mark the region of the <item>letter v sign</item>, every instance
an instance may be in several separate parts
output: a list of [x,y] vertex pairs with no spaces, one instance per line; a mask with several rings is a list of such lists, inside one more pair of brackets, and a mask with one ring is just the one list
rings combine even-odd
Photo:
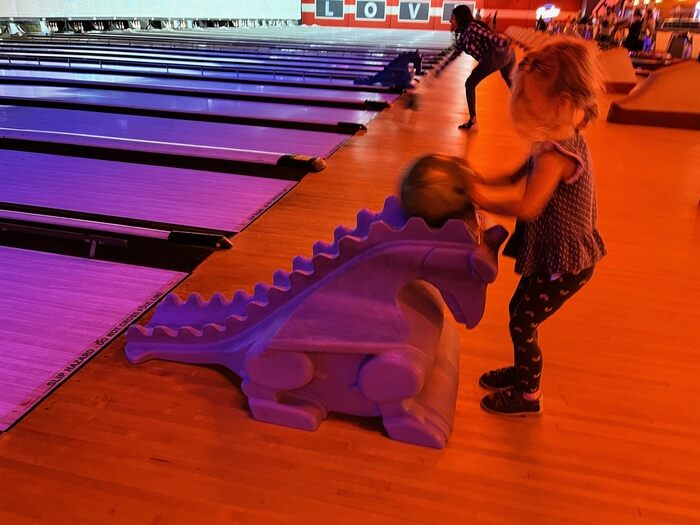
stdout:
[[411,18],[411,19],[415,20],[418,14],[421,4],[422,3],[410,3],[408,4],[409,10],[409,14]]

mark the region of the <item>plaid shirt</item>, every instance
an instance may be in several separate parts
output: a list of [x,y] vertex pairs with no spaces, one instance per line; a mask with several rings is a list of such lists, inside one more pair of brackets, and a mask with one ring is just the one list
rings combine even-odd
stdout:
[[456,45],[459,50],[464,52],[473,57],[476,61],[481,61],[485,53],[494,48],[498,48],[505,49],[509,44],[509,40],[483,27],[477,23],[471,23],[467,25],[466,30],[457,37]]

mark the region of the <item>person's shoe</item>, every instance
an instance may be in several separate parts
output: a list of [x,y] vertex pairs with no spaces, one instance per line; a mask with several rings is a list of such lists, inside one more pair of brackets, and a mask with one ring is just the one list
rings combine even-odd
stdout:
[[531,401],[524,398],[522,394],[514,386],[506,389],[489,394],[481,400],[481,406],[485,411],[499,415],[508,416],[517,416],[540,415],[542,412],[542,397],[540,396],[537,400]]
[[480,386],[486,389],[497,391],[516,386],[516,370],[514,366],[510,366],[489,371],[481,375],[479,381]]
[[477,120],[471,120],[471,119],[463,123],[458,126],[458,129],[474,131],[478,129],[478,125],[476,121]]

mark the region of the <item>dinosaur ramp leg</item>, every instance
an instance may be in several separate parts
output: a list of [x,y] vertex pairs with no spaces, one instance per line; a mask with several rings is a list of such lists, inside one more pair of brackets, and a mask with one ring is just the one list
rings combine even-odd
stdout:
[[327,413],[324,407],[310,400],[305,400],[297,398],[292,399],[281,402],[274,400],[267,400],[256,398],[249,398],[249,407],[254,419],[261,421],[304,430],[313,431],[317,430],[321,423],[326,418]]
[[325,407],[309,397],[285,392],[298,389],[310,383],[314,376],[314,366],[310,358],[305,353],[269,351],[253,355],[246,361],[245,378],[242,387],[248,399],[248,403],[253,417],[257,420],[305,430],[316,430],[328,414]]
[[436,448],[445,447],[453,426],[456,405],[459,376],[459,360],[460,344],[456,329],[452,323],[445,323],[441,336],[434,365],[420,393],[412,399],[399,403],[392,403],[380,406],[383,416],[383,425],[392,439],[418,445]]

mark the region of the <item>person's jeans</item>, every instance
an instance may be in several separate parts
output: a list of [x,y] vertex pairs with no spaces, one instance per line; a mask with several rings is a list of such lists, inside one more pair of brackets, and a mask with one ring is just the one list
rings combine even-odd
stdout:
[[515,65],[515,51],[510,45],[505,48],[493,48],[484,55],[477,65],[472,71],[465,83],[465,87],[470,119],[476,118],[476,86],[485,78],[496,71],[500,71],[501,75],[510,89],[512,82],[512,75]]

